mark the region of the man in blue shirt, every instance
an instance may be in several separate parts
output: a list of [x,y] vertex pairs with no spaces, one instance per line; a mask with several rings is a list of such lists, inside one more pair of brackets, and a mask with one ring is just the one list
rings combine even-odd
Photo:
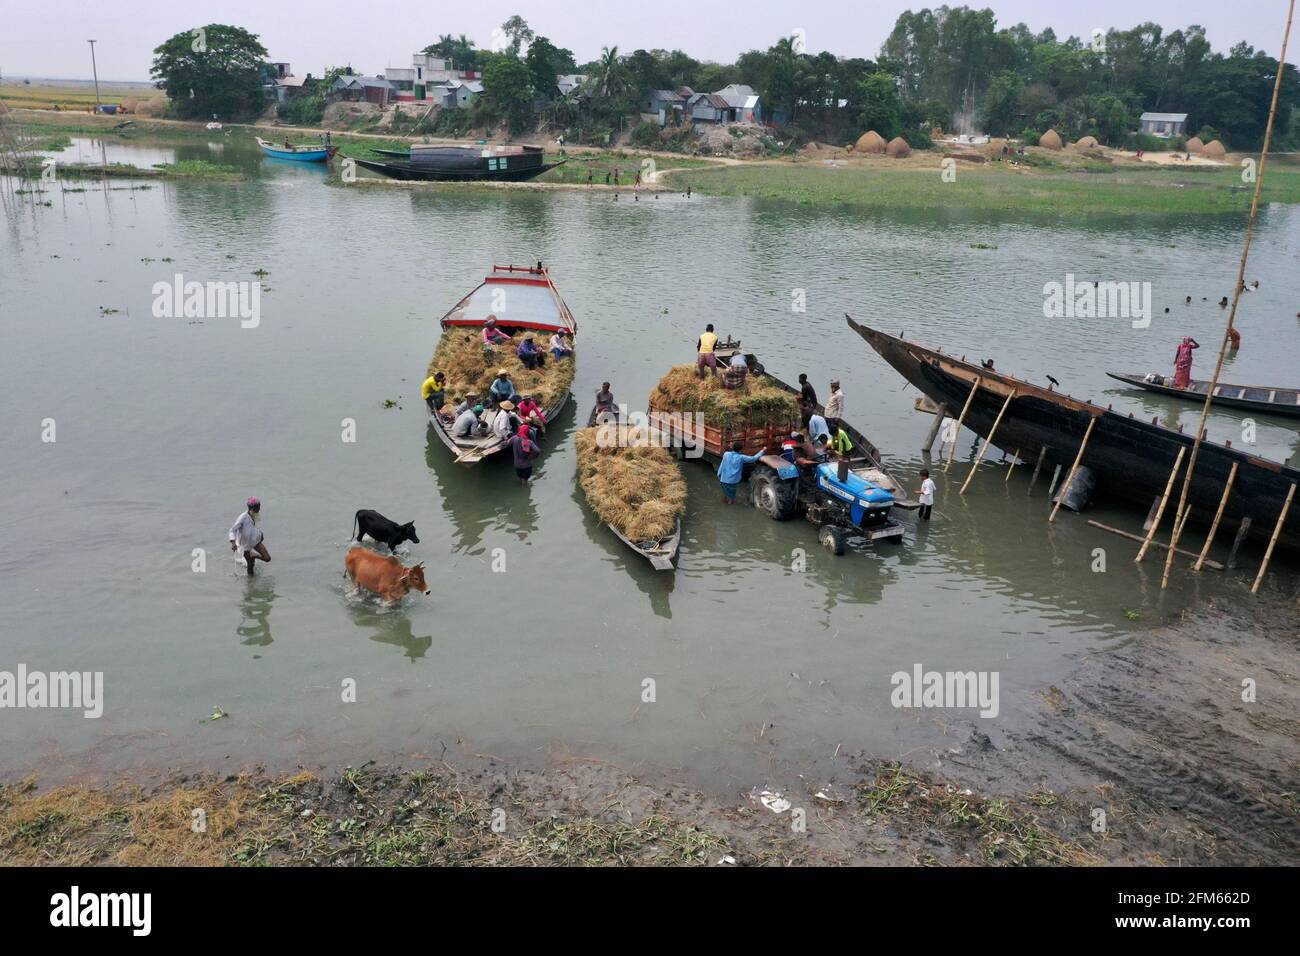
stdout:
[[735,441],[731,449],[724,454],[718,469],[718,475],[722,490],[724,503],[729,505],[734,504],[738,486],[743,478],[744,466],[757,460],[766,454],[767,449],[763,448],[757,454],[746,456],[741,453],[743,442]]
[[499,369],[497,377],[490,385],[489,396],[493,403],[499,405],[501,401],[512,400],[515,393],[515,388],[506,369]]

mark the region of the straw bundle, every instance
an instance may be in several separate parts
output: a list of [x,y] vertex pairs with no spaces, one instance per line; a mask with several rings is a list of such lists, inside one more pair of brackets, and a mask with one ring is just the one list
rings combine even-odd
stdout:
[[1074,144],[1076,148],[1082,148],[1086,149],[1099,147],[1099,143],[1097,139],[1090,135],[1088,135],[1081,138]]
[[[518,335],[510,342],[491,348],[481,343],[481,330],[477,328],[453,328],[447,330],[440,339],[429,367],[429,374],[441,371],[446,375],[448,397],[459,398],[471,390],[480,396],[485,396],[498,370],[504,368],[509,372],[518,393],[535,398],[543,407],[549,407],[570,390],[574,376],[574,356],[558,359],[547,353],[545,367],[534,370],[526,368],[515,352],[521,339]],[[534,333],[534,342],[541,348],[545,348],[547,341]]]
[[855,154],[880,153],[884,153],[886,146],[886,142],[878,133],[873,130],[869,130],[860,137],[856,142],[854,150]]
[[722,389],[720,376],[698,379],[694,365],[681,365],[673,368],[662,378],[651,393],[651,402],[656,408],[673,412],[700,412],[703,416],[705,425],[725,430],[737,427],[774,425],[797,427],[801,414],[797,396],[776,384],[767,376],[747,375],[744,385],[737,389]]
[[1212,159],[1223,159],[1226,154],[1226,150],[1220,140],[1214,140],[1204,146],[1200,152],[1202,156]]
[[900,136],[895,138],[888,143],[885,150],[886,154],[892,158],[904,158],[910,156],[913,151],[907,141]]
[[1185,152],[1195,154],[1199,153],[1205,148],[1205,144],[1198,136],[1193,136],[1185,142]]
[[1054,129],[1049,129],[1040,137],[1038,146],[1053,150],[1061,150],[1063,145],[1061,138]]
[[601,520],[613,526],[633,542],[656,541],[672,534],[677,520],[685,511],[687,488],[678,466],[666,449],[649,444],[645,436],[640,436],[640,444],[602,446],[598,439],[602,429],[597,425],[578,432],[575,438],[580,485],[589,503]]

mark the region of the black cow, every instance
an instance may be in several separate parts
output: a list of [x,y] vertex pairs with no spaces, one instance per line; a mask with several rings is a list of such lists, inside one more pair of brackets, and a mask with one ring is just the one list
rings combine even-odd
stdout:
[[412,521],[401,525],[392,521],[376,511],[367,509],[357,510],[354,519],[354,539],[359,542],[368,533],[375,541],[386,544],[394,551],[403,541],[408,540],[415,544],[420,544]]

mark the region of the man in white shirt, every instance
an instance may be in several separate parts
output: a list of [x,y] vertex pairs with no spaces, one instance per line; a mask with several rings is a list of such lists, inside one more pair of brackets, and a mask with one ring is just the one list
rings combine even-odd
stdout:
[[271,559],[264,543],[264,536],[257,523],[260,512],[260,500],[256,497],[249,497],[246,503],[246,511],[239,516],[229,532],[230,550],[241,552],[246,562],[248,575],[253,575],[255,560],[260,559],[269,563]]
[[918,494],[920,503],[918,516],[920,520],[930,520],[936,489],[936,485],[930,477],[927,469],[921,469],[920,474],[922,481]]
[[515,419],[512,413],[515,407],[514,403],[508,400],[502,402],[492,424],[492,431],[499,438],[503,440],[509,440],[516,430],[513,424]]
[[844,396],[841,390],[839,381],[833,379],[830,384],[831,392],[824,409],[824,417],[829,420],[843,418],[844,404]]

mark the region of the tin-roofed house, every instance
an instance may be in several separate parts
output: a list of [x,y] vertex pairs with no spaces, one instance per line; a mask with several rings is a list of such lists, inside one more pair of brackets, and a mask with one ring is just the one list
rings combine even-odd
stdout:
[[671,123],[675,124],[679,122],[686,108],[687,97],[675,91],[667,90],[652,90],[647,95],[642,105],[642,112],[654,117],[659,126],[663,126]]
[[714,93],[694,93],[688,100],[687,109],[692,120],[696,122],[725,123],[743,122],[748,123],[761,123],[761,106],[760,99],[751,87],[743,84],[732,84]]
[[369,102],[384,108],[394,97],[395,91],[391,83],[382,76],[371,77],[356,75],[338,77],[331,87],[328,98],[331,101]]
[[1185,135],[1186,129],[1187,113],[1168,113],[1144,112],[1139,119],[1139,132],[1162,138],[1168,138]]

